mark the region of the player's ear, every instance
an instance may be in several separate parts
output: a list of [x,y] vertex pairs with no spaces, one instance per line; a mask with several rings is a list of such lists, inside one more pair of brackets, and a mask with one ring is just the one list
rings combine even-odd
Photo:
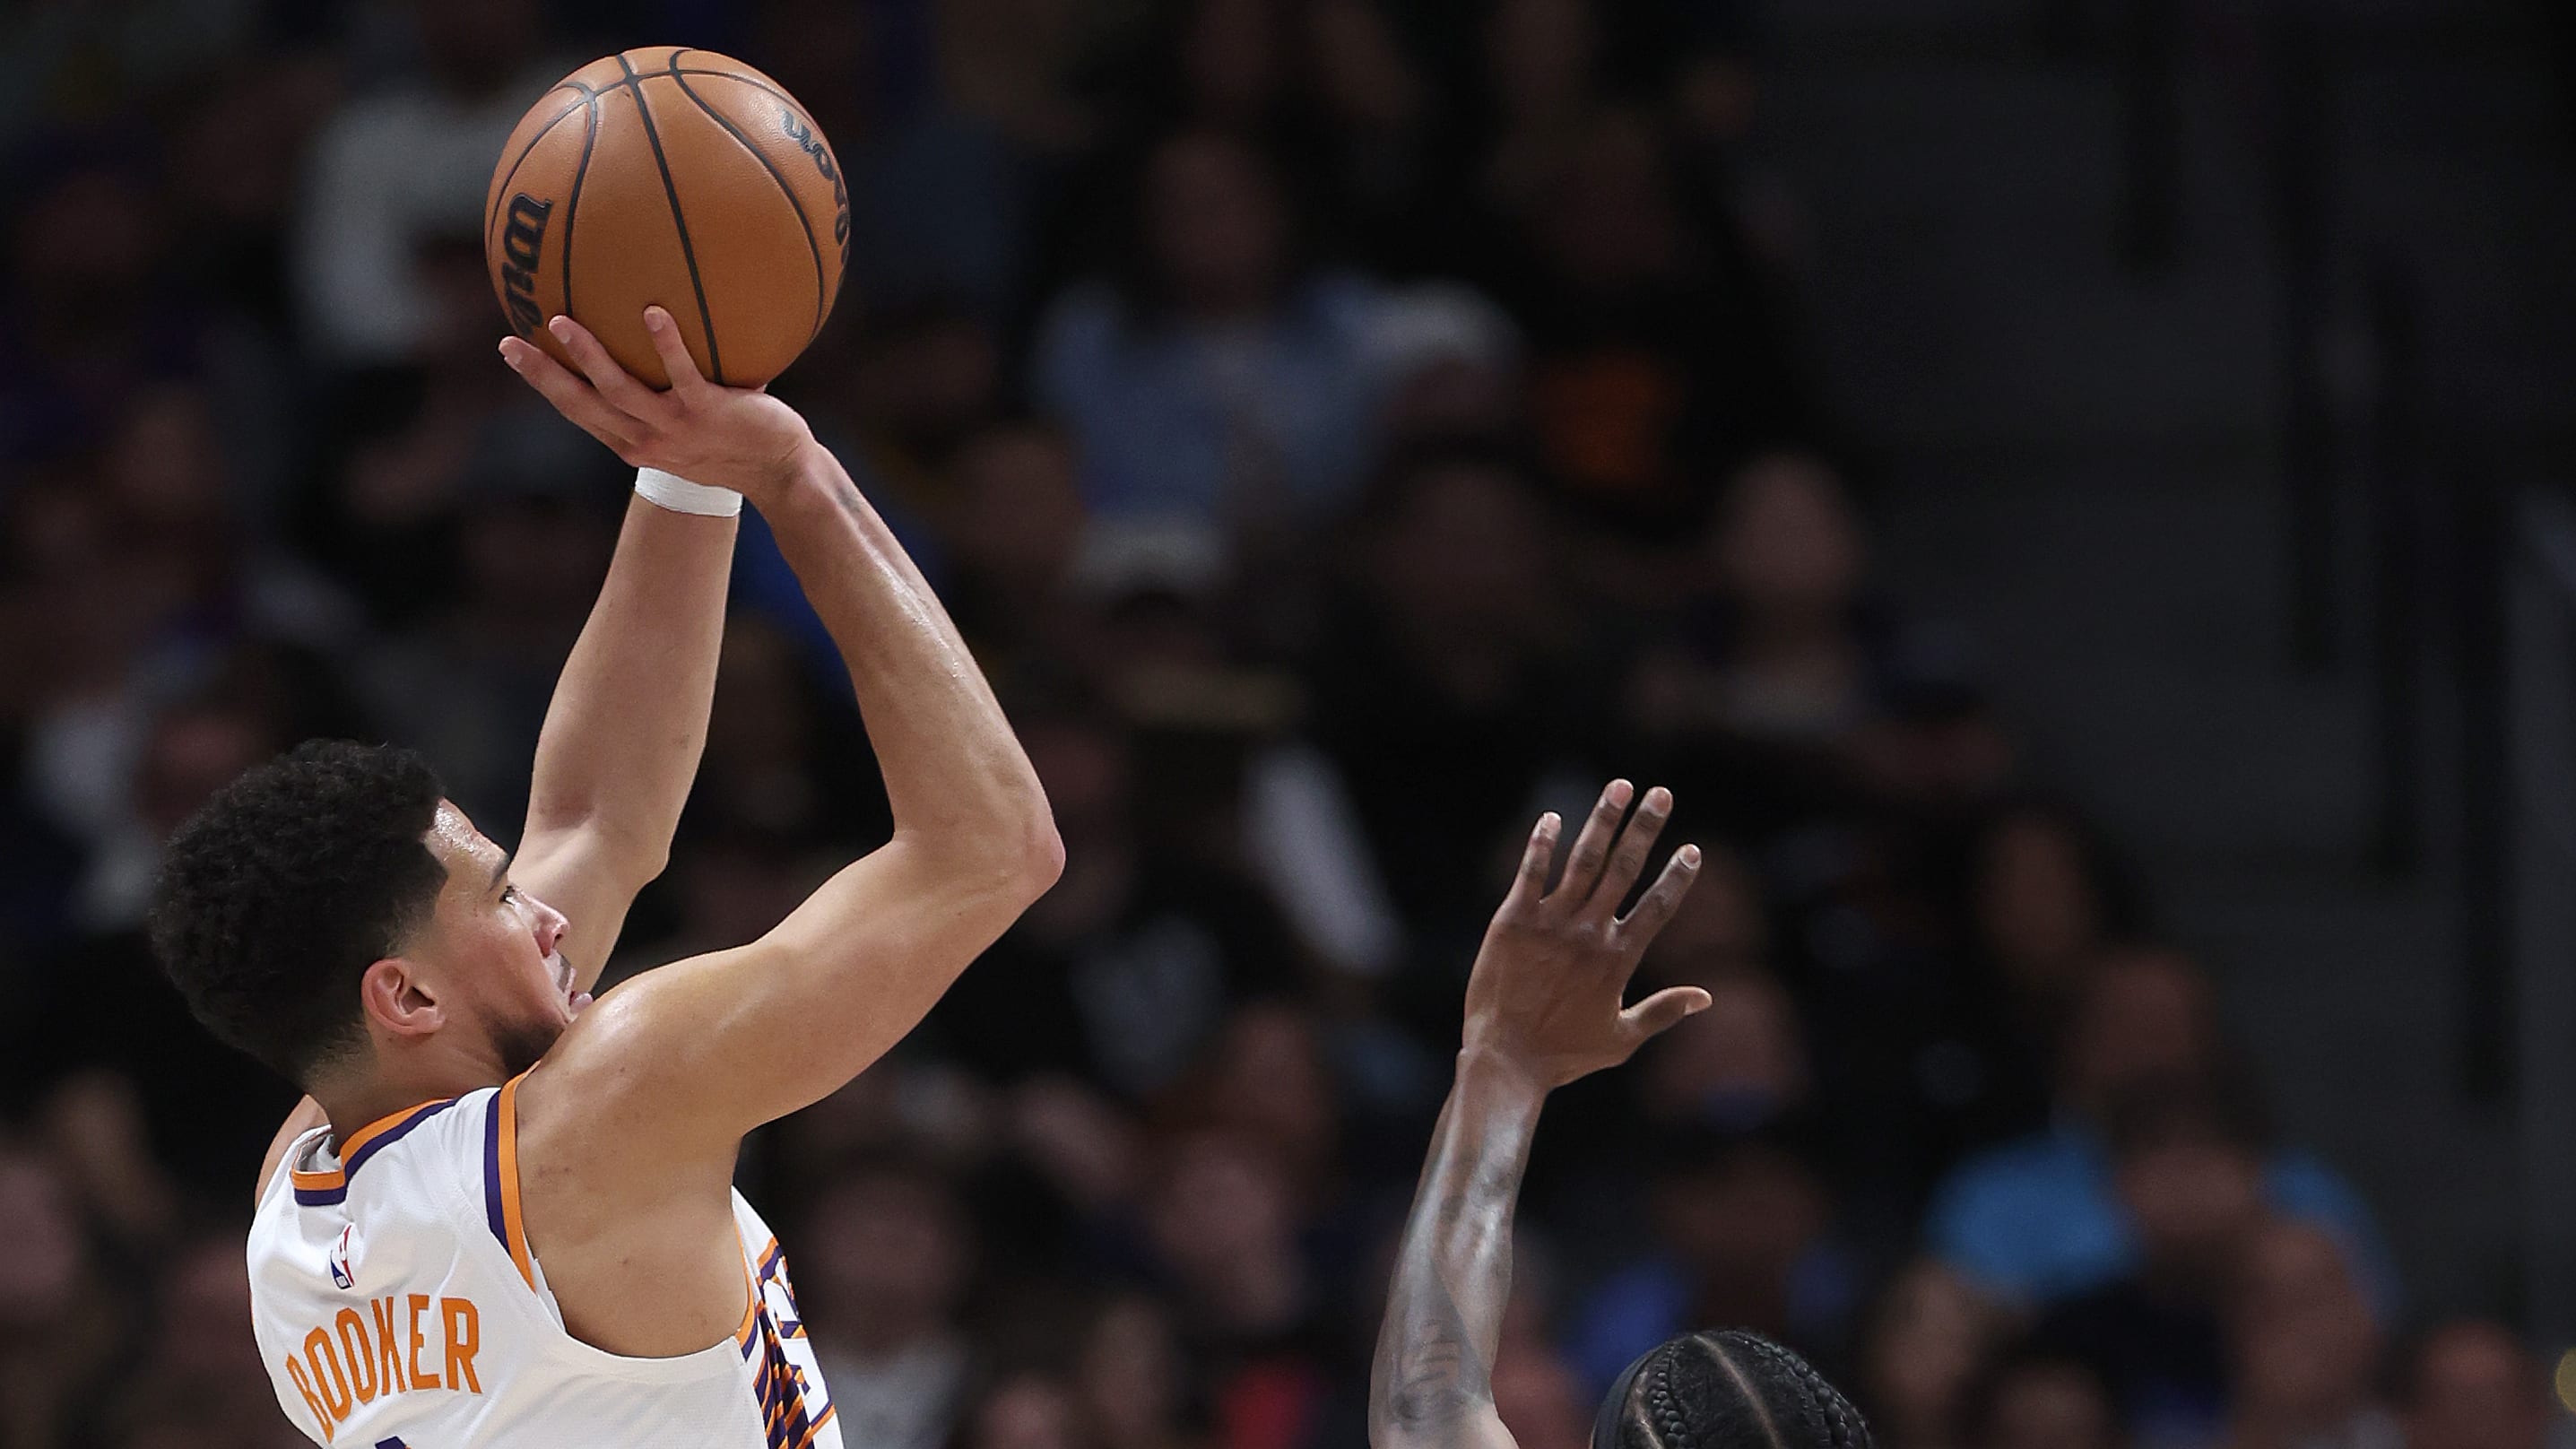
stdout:
[[362,1010],[374,1026],[397,1037],[424,1037],[443,1026],[444,1012],[416,961],[406,957],[392,956],[375,960],[361,977]]

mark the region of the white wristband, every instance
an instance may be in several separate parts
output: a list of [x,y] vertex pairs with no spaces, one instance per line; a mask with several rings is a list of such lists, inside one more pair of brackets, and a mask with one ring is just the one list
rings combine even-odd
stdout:
[[663,470],[644,468],[638,470],[633,490],[648,501],[666,510],[699,516],[730,517],[738,515],[744,503],[743,494],[730,489],[693,483]]

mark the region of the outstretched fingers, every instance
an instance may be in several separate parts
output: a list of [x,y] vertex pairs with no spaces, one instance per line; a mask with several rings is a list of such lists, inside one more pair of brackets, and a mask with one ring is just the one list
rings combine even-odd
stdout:
[[1551,898],[1578,907],[1589,900],[1599,881],[1634,789],[1625,779],[1615,779],[1606,786],[1570,851],[1564,874]]
[[1659,786],[1648,789],[1618,839],[1601,880],[1585,906],[1599,916],[1613,914],[1643,873],[1652,848],[1670,814],[1673,801],[1669,791]]
[[548,330],[571,356],[574,364],[606,403],[640,422],[649,425],[661,418],[668,405],[613,358],[590,330],[567,316],[559,315],[548,322]]
[[634,421],[602,399],[593,387],[538,348],[517,337],[503,338],[499,347],[503,360],[564,416],[623,456],[634,447]]
[[1685,844],[1675,851],[1656,880],[1632,911],[1617,923],[1622,937],[1642,952],[1670,920],[1695,880],[1702,862],[1702,854],[1695,844]]
[[1556,843],[1561,830],[1561,819],[1554,811],[1543,813],[1536,823],[1526,844],[1519,868],[1503,905],[1507,909],[1532,905],[1545,898]]

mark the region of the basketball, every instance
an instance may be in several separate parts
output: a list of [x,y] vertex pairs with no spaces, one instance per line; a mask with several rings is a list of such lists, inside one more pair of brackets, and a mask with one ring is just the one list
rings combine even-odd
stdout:
[[758,386],[776,376],[805,349],[830,312],[842,278],[850,226],[847,186],[823,133],[803,106],[761,71],[718,53],[681,47],[646,47],[603,58],[568,74],[526,113],[502,151],[487,196],[485,243],[489,273],[512,332],[569,365],[570,358],[544,325],[558,313],[584,324],[627,371],[658,389],[669,381],[640,320],[646,305],[659,304],[672,314],[702,375],[725,386]]

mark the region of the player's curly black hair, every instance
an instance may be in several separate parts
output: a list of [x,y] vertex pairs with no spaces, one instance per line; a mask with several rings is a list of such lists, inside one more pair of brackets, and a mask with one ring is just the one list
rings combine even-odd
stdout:
[[1871,1435],[1859,1411],[1799,1355],[1757,1334],[1728,1329],[1685,1334],[1655,1347],[1625,1370],[1601,1407],[1592,1438],[1592,1449],[1872,1449]]
[[210,798],[172,837],[163,854],[148,921],[153,948],[193,1012],[217,1037],[302,1085],[319,1065],[354,1046],[361,1034],[357,984],[367,965],[392,951],[429,911],[446,875],[424,840],[445,790],[428,761],[410,749],[311,740],[239,777]]

